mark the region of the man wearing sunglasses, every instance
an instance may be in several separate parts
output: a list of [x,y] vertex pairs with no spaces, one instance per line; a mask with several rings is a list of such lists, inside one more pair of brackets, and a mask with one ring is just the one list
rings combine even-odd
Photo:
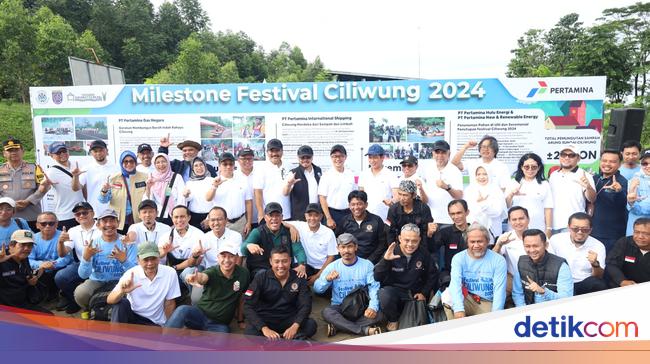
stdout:
[[305,221],[305,213],[307,206],[311,203],[319,203],[318,190],[318,186],[322,173],[321,168],[313,164],[313,149],[307,145],[302,145],[297,152],[299,165],[290,171],[290,174],[283,192],[290,197],[291,211],[292,220]]
[[56,204],[54,210],[59,220],[58,227],[69,229],[77,224],[74,218],[72,211],[73,207],[78,203],[84,201],[84,197],[81,190],[74,191],[72,188],[72,181],[75,175],[77,176],[81,174],[78,162],[73,165],[69,159],[70,155],[66,145],[62,142],[53,142],[49,147],[49,156],[55,161],[47,170],[45,174],[45,179],[42,183],[45,189],[55,188]]
[[572,145],[568,145],[561,148],[559,156],[560,169],[552,173],[549,178],[549,182],[552,192],[554,208],[553,209],[553,223],[552,234],[568,231],[565,223],[571,214],[586,211],[586,203],[595,201],[596,195],[594,181],[592,176],[578,166],[580,159],[580,153],[576,146]]
[[608,288],[603,278],[605,266],[606,254],[605,246],[598,240],[590,236],[592,229],[592,220],[591,216],[583,212],[576,212],[569,217],[568,222],[568,226],[569,232],[556,234],[551,237],[548,251],[553,254],[565,259],[568,264],[572,274],[574,285],[574,295],[579,295],[604,290]]

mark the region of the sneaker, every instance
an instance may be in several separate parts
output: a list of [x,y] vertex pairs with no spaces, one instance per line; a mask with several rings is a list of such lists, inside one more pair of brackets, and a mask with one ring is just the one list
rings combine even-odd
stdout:
[[331,337],[336,335],[337,334],[337,330],[335,326],[333,324],[329,323],[327,325],[327,337]]
[[[65,312],[68,314],[74,314],[80,310],[82,308],[75,303],[71,303],[66,307]],[[89,314],[86,312],[88,314],[87,316],[89,317]],[[83,312],[82,315],[83,317]]]
[[370,336],[380,334],[382,333],[382,329],[381,328],[377,326],[372,326],[374,327],[368,327],[367,330],[367,336]]
[[394,331],[398,329],[399,327],[399,322],[388,322],[388,324],[386,326],[387,331]]
[[90,318],[90,313],[89,311],[85,311],[81,313],[81,319],[85,320],[89,320]]

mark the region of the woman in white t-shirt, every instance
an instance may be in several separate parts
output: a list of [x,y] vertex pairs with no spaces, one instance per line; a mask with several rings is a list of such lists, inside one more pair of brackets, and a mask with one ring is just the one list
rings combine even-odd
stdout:
[[185,205],[186,203],[183,193],[185,186],[182,176],[172,171],[168,155],[163,153],[159,153],[154,156],[154,165],[156,170],[152,173],[147,181],[145,196],[143,199],[150,199],[154,201],[158,207],[158,218],[157,220],[171,226],[172,225],[171,216],[172,209],[177,205]]
[[544,175],[544,166],[540,157],[534,153],[526,153],[520,159],[514,176],[514,180],[511,180],[506,190],[506,203],[509,208],[513,206],[521,206],[528,210],[529,220],[529,228],[534,229],[538,229],[546,232],[547,236],[551,236],[552,222],[553,199],[550,186]]
[[502,222],[506,215],[506,207],[505,198],[503,193],[499,186],[492,182],[489,175],[487,166],[480,165],[476,168],[474,181],[464,190],[464,198],[468,204],[469,212],[468,221],[472,223],[476,222],[482,225],[488,229],[494,239],[503,233]]
[[205,228],[201,226],[201,222],[205,220],[210,210],[214,205],[211,201],[207,201],[205,197],[212,184],[213,178],[210,177],[206,164],[202,158],[196,157],[192,162],[192,167],[189,179],[186,183],[183,195],[188,202],[188,207],[191,213],[190,225],[191,225],[205,232],[209,230],[206,224]]

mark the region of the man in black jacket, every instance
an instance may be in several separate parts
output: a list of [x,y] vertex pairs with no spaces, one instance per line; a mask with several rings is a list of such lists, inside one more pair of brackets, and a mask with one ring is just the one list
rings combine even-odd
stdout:
[[305,209],[309,203],[319,203],[318,192],[318,186],[322,173],[321,168],[312,163],[313,157],[313,151],[311,147],[307,145],[303,145],[297,151],[299,162],[299,166],[291,170],[292,175],[290,174],[283,194],[290,196],[291,212],[291,220],[296,220],[305,221]]
[[292,258],[288,249],[282,245],[271,251],[270,263],[271,269],[256,275],[244,296],[244,311],[247,323],[244,335],[252,335],[263,336],[271,340],[288,339],[308,339],[317,332],[317,323],[309,317],[312,306],[312,300],[311,293],[306,280],[298,277],[296,273],[290,268]]
[[337,237],[344,233],[351,233],[357,240],[358,247],[357,256],[370,260],[374,265],[378,262],[387,247],[387,242],[386,238],[387,232],[387,228],[381,217],[367,211],[368,203],[368,197],[365,191],[356,191],[349,192],[348,200],[351,213],[344,217],[340,225],[337,225],[336,234]]
[[617,241],[612,250],[607,256],[606,273],[610,280],[609,285],[612,287],[626,286],[650,281],[650,254],[647,253],[650,251],[650,218],[643,217],[637,219],[633,226],[633,235],[621,238]]
[[437,228],[437,224],[433,223],[431,212],[429,206],[421,201],[417,196],[417,188],[415,182],[408,180],[402,180],[399,185],[398,196],[399,203],[391,205],[388,211],[387,219],[390,223],[387,242],[391,243],[395,242],[403,226],[409,223],[417,225],[421,234],[421,243],[426,246],[428,239],[432,237]]
[[420,247],[420,230],[417,225],[409,223],[402,226],[399,238],[399,246],[396,242],[391,243],[383,257],[374,268],[374,279],[382,284],[379,293],[380,306],[388,321],[387,330],[392,331],[397,330],[399,318],[406,302],[413,299],[425,301],[437,282],[437,270],[435,264],[432,264],[430,256],[426,250]]
[[[202,148],[201,144],[191,140],[186,140],[178,144],[178,148],[182,151],[183,156],[183,160],[175,159],[171,161],[171,165],[172,171],[181,174],[185,183],[189,178],[192,167],[191,165],[194,158],[198,156],[199,152]],[[169,134],[167,136],[160,139],[160,146],[158,150],[159,153],[169,154],[169,147],[171,144]],[[217,171],[214,166],[206,163],[209,174],[213,177],[217,177]]]

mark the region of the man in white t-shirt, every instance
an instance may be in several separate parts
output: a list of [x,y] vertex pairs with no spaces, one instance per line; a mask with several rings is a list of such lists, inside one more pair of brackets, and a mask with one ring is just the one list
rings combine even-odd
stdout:
[[176,270],[179,275],[187,269],[187,274],[191,273],[189,269],[196,265],[196,259],[193,259],[191,254],[194,246],[203,238],[204,233],[196,227],[189,225],[190,217],[189,209],[183,205],[178,205],[172,209],[172,220],[173,224],[172,231],[161,239],[158,244],[161,258],[166,258],[169,265]]
[[148,175],[153,173],[155,171],[155,167],[152,162],[153,154],[154,156],[153,150],[150,144],[146,143],[143,143],[138,146],[137,151],[137,157],[139,162],[136,167],[136,171],[142,172]]
[[318,187],[322,174],[322,170],[312,162],[314,153],[313,149],[307,145],[303,145],[298,149],[297,153],[299,165],[290,171],[286,186],[284,188],[283,193],[290,196],[291,212],[291,220],[300,220],[304,219],[305,210],[307,205],[311,203],[319,203],[318,191]]
[[326,219],[326,225],[331,229],[335,230],[337,226],[350,211],[348,207],[348,197],[349,193],[358,188],[353,172],[344,166],[347,158],[347,151],[343,145],[337,144],[332,147],[330,151],[330,157],[332,161],[332,168],[323,173],[318,188],[319,201]]
[[529,221],[528,211],[524,207],[514,206],[508,210],[508,220],[511,230],[502,234],[498,237],[492,250],[504,256],[506,260],[507,266],[506,303],[506,307],[514,307],[514,303],[511,296],[512,292],[512,285],[514,276],[518,270],[518,262],[520,257],[526,254],[523,243],[523,232],[528,229]]
[[606,250],[604,245],[599,241],[589,235],[592,228],[592,221],[591,216],[583,212],[576,212],[569,217],[568,224],[569,232],[556,234],[551,237],[548,251],[564,259],[568,264],[571,271],[574,283],[574,295],[584,294],[604,290],[608,288],[603,278],[606,259]]
[[296,228],[300,236],[300,240],[305,251],[307,259],[306,269],[307,273],[307,279],[310,286],[319,278],[325,267],[335,260],[335,258],[338,253],[336,246],[336,238],[333,231],[326,226],[321,224],[323,214],[319,205],[315,203],[311,203],[306,207],[305,214],[305,221],[292,221],[286,223]]
[[384,157],[386,153],[382,147],[378,144],[374,144],[369,147],[367,155],[370,168],[362,172],[359,178],[359,190],[366,192],[368,197],[368,211],[380,217],[385,221],[387,217],[388,207],[398,199],[398,180],[393,172],[383,166]]
[[160,258],[157,245],[153,243],[143,243],[138,248],[138,265],[127,270],[107,298],[107,303],[112,305],[111,322],[162,326],[172,314],[176,307],[175,298],[180,297],[180,290],[178,280],[173,268],[160,264]]
[[462,174],[458,168],[449,162],[450,156],[450,146],[445,140],[439,140],[434,143],[433,147],[436,164],[428,169],[424,175],[424,193],[421,194],[422,201],[428,204],[432,215],[433,221],[439,224],[439,230],[445,226],[453,223],[448,213],[448,204],[455,199],[462,199],[463,195],[463,181]]
[[264,207],[272,202],[279,203],[282,207],[284,220],[289,219],[291,214],[290,200],[289,196],[284,194],[283,190],[286,185],[289,170],[283,166],[282,155],[283,157],[283,145],[281,141],[277,139],[272,139],[267,142],[267,161],[256,169],[254,183],[253,182],[255,206],[258,213],[258,222],[262,220],[264,215]]
[[586,203],[595,201],[596,195],[595,187],[593,176],[589,174],[578,166],[580,159],[579,151],[576,146],[572,145],[563,146],[560,152],[560,169],[550,174],[549,181],[553,198],[553,228],[552,233],[567,232],[567,227],[566,222],[573,213],[586,211]]
[[[226,227],[228,219],[227,213],[225,209],[219,206],[215,206],[210,211],[207,218],[209,226],[211,230],[205,233],[201,241],[201,246],[196,243],[192,253],[199,253],[203,252],[202,258],[200,262],[201,270],[217,265],[218,253],[223,245],[231,247],[236,251],[240,251],[242,243],[242,236],[237,232]],[[241,257],[236,257],[236,263],[241,266]]]
[[244,148],[238,152],[237,158],[238,168],[234,173],[234,176],[241,179],[246,182],[246,188],[252,199],[252,218],[250,219],[251,229],[257,226],[258,221],[257,210],[255,205],[253,185],[254,181],[254,162],[255,152],[249,148]]
[[99,198],[102,187],[107,183],[110,176],[121,172],[120,168],[109,161],[107,157],[108,155],[107,144],[102,140],[95,140],[90,145],[90,152],[95,161],[87,166],[84,172],[77,175],[73,175],[72,186],[73,191],[83,190],[87,200],[93,207],[94,211],[104,211],[109,208],[109,203],[100,203]]
[[156,203],[152,200],[143,200],[138,206],[138,212],[141,222],[130,225],[127,235],[123,241],[127,243],[139,245],[146,242],[152,242],[158,245],[163,238],[168,238],[171,231],[171,227],[155,220],[158,215],[158,211]]
[[72,164],[69,160],[69,153],[66,145],[62,142],[54,142],[49,147],[49,154],[55,162],[46,172],[46,180],[42,183],[44,188],[48,189],[51,187],[55,189],[56,205],[54,210],[59,220],[59,228],[64,228],[69,229],[77,224],[72,213],[72,209],[78,202],[85,201],[81,191],[72,191],[72,184],[73,175],[81,173],[78,167],[78,161],[76,164],[76,168],[72,168]]
[[[471,140],[464,144],[462,148],[453,156],[452,163],[462,171],[466,171],[469,177],[470,183],[474,182],[476,177],[476,169],[481,165],[485,166],[489,175],[489,180],[494,182],[503,190],[507,187],[511,173],[506,164],[496,158],[499,150],[497,139],[492,136],[486,135],[478,143],[474,140]],[[479,158],[462,161],[464,155],[467,150],[478,145]]]

